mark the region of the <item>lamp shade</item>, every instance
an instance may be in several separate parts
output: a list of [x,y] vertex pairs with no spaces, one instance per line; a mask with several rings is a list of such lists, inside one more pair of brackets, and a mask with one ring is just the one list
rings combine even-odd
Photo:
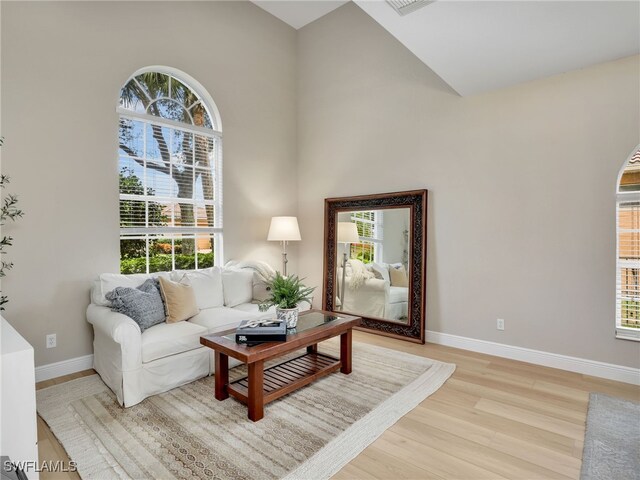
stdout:
[[301,237],[298,224],[297,217],[291,216],[275,216],[277,217],[272,217],[267,240],[270,241],[300,241]]
[[358,233],[356,224],[351,222],[338,222],[337,231],[337,243],[359,243],[360,241]]

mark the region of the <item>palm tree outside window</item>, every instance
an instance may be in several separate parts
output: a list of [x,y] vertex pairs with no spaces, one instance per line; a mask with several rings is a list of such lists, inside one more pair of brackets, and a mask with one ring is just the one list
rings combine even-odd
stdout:
[[180,72],[167,68],[153,68],[139,71],[128,80],[120,91],[119,118],[120,269],[122,273],[147,273],[177,269],[204,268],[222,264],[222,146],[221,123],[215,104],[208,94],[195,80]]

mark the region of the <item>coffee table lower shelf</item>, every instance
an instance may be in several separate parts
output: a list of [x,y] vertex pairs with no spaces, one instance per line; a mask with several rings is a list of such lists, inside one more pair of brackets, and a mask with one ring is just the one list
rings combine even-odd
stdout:
[[[263,400],[264,404],[268,403],[311,383],[319,378],[341,369],[341,361],[331,356],[315,352],[311,352],[264,370],[263,379]],[[249,392],[249,379],[246,377],[226,385],[228,393],[243,403],[248,404]]]

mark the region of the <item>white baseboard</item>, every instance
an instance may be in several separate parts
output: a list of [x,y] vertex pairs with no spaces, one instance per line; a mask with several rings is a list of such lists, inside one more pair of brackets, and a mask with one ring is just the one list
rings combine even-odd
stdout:
[[552,353],[465,337],[432,331],[426,331],[426,341],[428,342],[462,349],[511,359],[564,370],[628,383],[640,386],[640,369]]
[[37,367],[35,369],[35,381],[38,382],[55,378],[77,372],[93,368],[93,354],[80,357],[78,357]]
[[[613,380],[632,384],[640,385],[640,369],[541,351],[525,348],[432,331],[426,331],[426,338],[427,342],[438,344],[530,363]],[[41,366],[35,369],[36,382],[42,381],[93,368],[93,355],[84,356]]]

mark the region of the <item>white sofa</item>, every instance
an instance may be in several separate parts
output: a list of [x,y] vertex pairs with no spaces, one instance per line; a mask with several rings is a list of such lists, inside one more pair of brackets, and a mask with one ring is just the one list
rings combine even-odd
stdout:
[[[354,288],[352,284],[353,271],[351,265],[347,264],[345,279],[344,306],[343,311],[349,313],[375,318],[381,318],[393,321],[406,320],[408,313],[408,287],[392,286],[388,269],[395,266],[384,263],[375,264],[370,262],[364,266],[372,278],[367,278]],[[338,287],[338,295],[341,284],[342,267],[338,267],[337,271]],[[335,304],[339,305],[339,298]]]
[[354,289],[350,287],[351,280],[350,276],[345,278],[344,312],[347,312],[374,318],[382,318],[390,320],[399,320],[407,317],[408,309],[408,287],[403,287],[391,286],[389,281],[373,278],[365,280],[363,284]]
[[[260,291],[259,278],[254,270],[214,267],[210,269],[182,272],[166,272],[148,275],[140,274],[131,275],[103,274],[93,283],[90,303],[87,310],[87,319],[94,327],[94,368],[108,386],[112,389],[121,405],[129,407],[138,403],[149,396],[163,392],[214,373],[214,351],[200,344],[200,336],[235,327],[243,320],[266,315],[258,310],[258,304],[253,299],[253,291]],[[142,333],[137,323],[129,317],[111,310],[104,295],[118,286],[137,287],[149,278],[165,275],[176,280],[186,273],[189,277],[194,288],[200,313],[188,320],[172,324],[162,323],[149,328]],[[300,305],[301,310],[306,310],[310,306]],[[266,314],[274,315],[273,309]]]

